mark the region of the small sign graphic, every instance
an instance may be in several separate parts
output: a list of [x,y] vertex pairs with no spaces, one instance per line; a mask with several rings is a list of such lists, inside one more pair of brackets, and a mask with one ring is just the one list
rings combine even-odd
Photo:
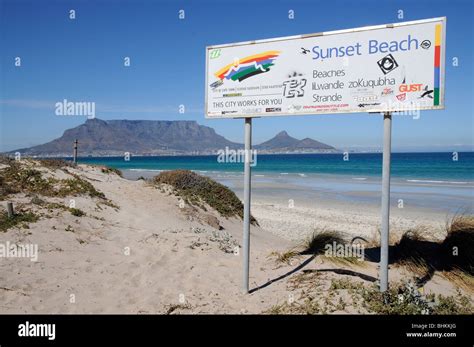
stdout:
[[215,49],[210,52],[210,59],[214,59],[218,58],[221,54],[221,49]]
[[380,68],[385,75],[392,71],[398,67],[398,64],[392,54],[388,54],[388,55],[378,61],[377,63]]
[[406,98],[406,93],[404,93],[396,95],[397,99],[400,101],[404,101]]
[[431,41],[427,40],[423,40],[425,41],[422,41],[420,47],[421,45],[421,48],[425,49],[429,49],[431,46]]

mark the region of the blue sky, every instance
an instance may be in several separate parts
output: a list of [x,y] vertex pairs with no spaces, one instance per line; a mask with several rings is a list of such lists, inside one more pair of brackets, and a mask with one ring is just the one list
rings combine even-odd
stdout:
[[[195,120],[199,123],[210,126],[230,140],[243,142],[243,120],[206,120],[203,113],[204,107],[205,50],[207,45],[333,30],[443,16],[447,16],[446,86],[446,111],[423,111],[418,121],[406,116],[393,116],[393,147],[395,151],[428,150],[459,150],[473,148],[473,110],[473,4],[471,0],[419,1],[274,1],[104,1],[0,0],[0,74],[0,152],[40,144],[61,136],[64,130],[82,124],[86,118],[77,116],[66,117],[54,115],[54,104],[64,99],[96,102],[96,116],[101,119]],[[263,142],[283,129],[296,138],[310,137],[340,148],[379,148],[382,142],[382,116],[353,114],[266,118],[254,120],[254,143]],[[123,58],[131,57],[131,67],[123,67]],[[69,9],[76,10],[76,20],[69,20]],[[15,57],[21,57],[22,67],[14,67]],[[178,19],[179,9],[185,9],[185,20]],[[295,11],[295,20],[288,19],[289,9]],[[452,67],[452,57],[458,57],[459,66]],[[180,115],[178,106],[185,104],[186,112]],[[398,19],[398,10],[404,10],[404,19]]]

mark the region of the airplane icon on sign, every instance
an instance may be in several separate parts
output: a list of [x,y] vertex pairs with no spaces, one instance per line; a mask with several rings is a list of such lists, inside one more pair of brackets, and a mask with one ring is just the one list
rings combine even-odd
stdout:
[[426,95],[427,97],[432,99],[433,97],[432,92],[433,94],[434,90],[428,90],[428,86],[424,86],[426,87],[422,90],[424,91],[420,97],[418,98],[424,98]]

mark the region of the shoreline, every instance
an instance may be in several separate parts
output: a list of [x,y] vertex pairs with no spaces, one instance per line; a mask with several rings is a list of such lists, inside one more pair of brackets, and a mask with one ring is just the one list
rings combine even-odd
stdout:
[[[375,180],[354,180],[349,177],[314,178],[310,176],[284,175],[263,176],[253,173],[252,188],[252,214],[256,217],[263,229],[282,238],[296,242],[302,242],[315,231],[332,230],[354,237],[359,236],[370,239],[377,239],[380,222],[380,183]],[[470,187],[455,187],[439,185],[428,185],[416,183],[405,183],[396,181],[392,183],[391,206],[391,237],[398,238],[406,231],[412,229],[426,229],[427,237],[440,241],[445,235],[445,223],[456,214],[472,213],[473,207],[469,194],[473,193]],[[242,201],[243,193],[243,176],[239,174],[225,175],[195,170],[200,174],[208,176],[231,189]],[[160,173],[155,171],[138,171],[122,170],[126,179],[134,180],[141,176],[150,178]]]
[[[265,177],[276,177],[281,176],[282,178],[287,177],[291,178],[306,177],[320,179],[349,180],[372,183],[376,183],[381,182],[381,175],[357,175],[334,173],[320,173],[298,172],[281,172],[259,171],[252,171],[252,178]],[[125,178],[135,180],[140,177],[151,178],[162,172],[176,170],[189,170],[212,178],[233,177],[243,177],[243,168],[240,170],[206,170],[182,168],[158,169],[136,168],[126,168],[116,167],[126,175]],[[402,184],[416,186],[438,186],[456,188],[456,187],[474,189],[474,180],[465,179],[458,181],[454,180],[438,179],[410,178],[392,175],[391,180],[391,184]],[[91,165],[89,162],[85,165]]]

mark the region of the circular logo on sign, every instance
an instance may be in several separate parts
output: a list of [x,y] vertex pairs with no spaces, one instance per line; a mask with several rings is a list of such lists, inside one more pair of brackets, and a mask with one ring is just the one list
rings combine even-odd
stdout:
[[388,55],[378,61],[377,63],[380,68],[384,74],[386,74],[392,71],[396,68],[398,67],[398,63],[395,61],[394,57],[390,54],[388,54]]
[[430,48],[431,44],[432,43],[428,40],[425,40],[421,42],[421,46],[423,49],[427,49]]

